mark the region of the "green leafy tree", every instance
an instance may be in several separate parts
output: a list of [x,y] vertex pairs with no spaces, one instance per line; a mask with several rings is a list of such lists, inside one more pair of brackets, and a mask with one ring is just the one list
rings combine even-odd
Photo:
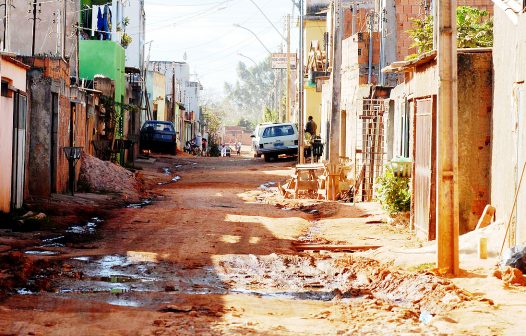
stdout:
[[239,120],[238,125],[239,126],[245,128],[246,130],[250,132],[254,131],[255,127],[255,126],[254,122],[243,117]]
[[220,132],[223,125],[224,114],[225,115],[224,111],[218,103],[209,103],[203,107],[203,118],[206,124],[209,135],[209,141],[211,145],[218,143],[220,138]]
[[263,115],[263,122],[269,122],[273,123],[278,122],[279,116],[277,111],[274,111],[267,107],[265,107]]
[[[459,6],[456,11],[457,21],[457,48],[493,47],[493,22],[487,11],[472,7],[466,6]],[[408,31],[413,41],[411,48],[417,48],[417,54],[410,55],[406,59],[412,59],[423,53],[433,50],[433,30],[434,22],[432,16],[428,16],[421,19],[411,19],[414,28]]]
[[234,83],[225,83],[225,87],[226,99],[233,105],[233,109],[230,113],[237,116],[237,118],[242,117],[254,122],[256,122],[261,119],[264,109],[272,105],[272,96],[271,94],[274,90],[274,73],[270,66],[270,59],[269,58],[256,65],[251,67],[247,67],[246,63],[240,62],[237,68],[238,80]]

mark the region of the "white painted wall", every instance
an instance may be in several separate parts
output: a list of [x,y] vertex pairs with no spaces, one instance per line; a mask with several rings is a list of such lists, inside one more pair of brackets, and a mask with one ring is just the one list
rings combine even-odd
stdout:
[[145,56],[145,21],[144,0],[129,0],[126,6],[123,7],[123,18],[129,18],[129,24],[126,28],[126,33],[132,37],[132,42],[126,49],[126,66],[140,69],[144,66]]

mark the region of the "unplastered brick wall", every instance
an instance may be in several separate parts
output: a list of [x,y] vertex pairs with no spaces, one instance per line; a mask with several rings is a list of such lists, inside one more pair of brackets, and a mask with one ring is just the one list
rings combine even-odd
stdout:
[[[413,42],[408,32],[406,32],[412,28],[411,18],[423,18],[426,14],[426,8],[423,1],[419,0],[395,0],[396,13],[397,41],[397,60],[404,60],[409,55],[416,53],[416,49],[411,47]],[[489,12],[492,17],[493,13],[493,4],[491,0],[458,0],[457,5],[460,6],[469,6],[478,8]]]

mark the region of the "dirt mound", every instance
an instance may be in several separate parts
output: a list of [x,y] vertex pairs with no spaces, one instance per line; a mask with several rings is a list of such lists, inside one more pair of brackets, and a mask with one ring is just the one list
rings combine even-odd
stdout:
[[454,309],[459,304],[471,298],[448,280],[429,273],[416,273],[405,272],[371,259],[360,257],[342,257],[334,259],[328,256],[315,258],[311,256],[281,256],[272,254],[268,256],[259,256],[235,257],[220,263],[223,270],[223,281],[239,291],[250,291],[263,288],[267,288],[268,293],[320,300],[328,300],[339,297],[370,296],[396,306],[413,310],[417,312],[424,310],[434,314]]
[[526,276],[523,275],[522,271],[516,268],[510,267],[508,266],[501,270],[499,269],[494,272],[493,275],[499,279],[503,280],[506,286],[515,285],[526,286]]
[[79,181],[79,188],[87,192],[110,193],[117,193],[122,194],[131,201],[135,201],[140,199],[140,183],[136,178],[135,174],[122,167],[107,161],[103,161],[90,155],[82,153]]

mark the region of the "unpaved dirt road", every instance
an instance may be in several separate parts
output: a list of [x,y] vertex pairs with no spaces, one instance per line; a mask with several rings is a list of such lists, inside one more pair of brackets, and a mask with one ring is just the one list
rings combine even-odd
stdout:
[[[447,318],[448,311],[465,307],[480,311],[492,310],[489,305],[459,290],[448,281],[426,273],[408,274],[387,268],[376,261],[345,253],[311,253],[294,251],[293,242],[298,240],[349,241],[372,245],[376,243],[406,245],[414,244],[407,234],[384,228],[387,239],[380,238],[381,230],[364,221],[380,214],[374,206],[365,206],[360,210],[329,203],[301,207],[293,202],[278,206],[266,199],[275,183],[284,181],[293,162],[283,161],[267,164],[253,158],[186,158],[158,157],[156,163],[144,165],[143,177],[147,188],[158,194],[151,204],[114,210],[110,219],[74,229],[80,235],[97,233],[95,239],[64,246],[48,244],[48,250],[58,255],[30,257],[59,261],[60,268],[46,291],[36,293],[20,288],[19,293],[0,302],[0,335],[349,335],[438,334],[445,328],[455,334],[478,335],[500,334],[498,327],[485,325],[464,327]],[[424,324],[418,321],[422,311],[432,313],[442,325]]]

